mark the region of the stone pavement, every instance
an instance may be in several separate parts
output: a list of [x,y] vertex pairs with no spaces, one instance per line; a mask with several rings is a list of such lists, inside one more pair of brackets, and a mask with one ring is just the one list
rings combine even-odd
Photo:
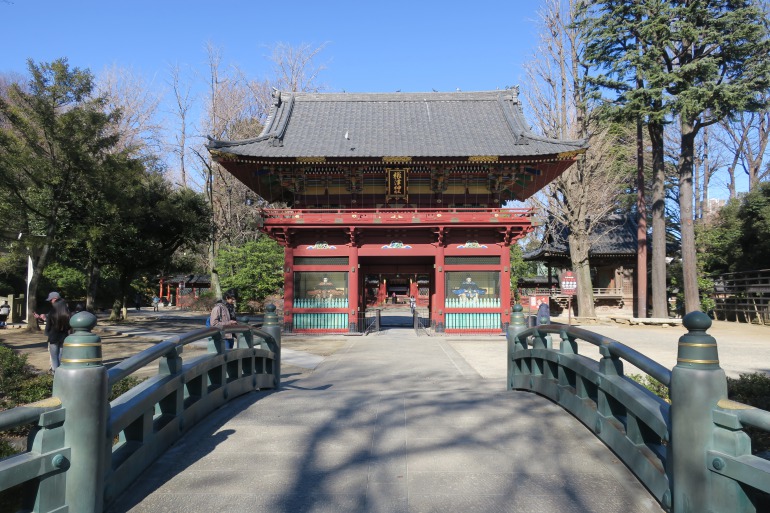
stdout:
[[[281,391],[248,394],[233,401],[192,429],[186,436],[158,460],[110,512],[208,512],[223,508],[241,512],[356,512],[661,512],[655,501],[613,454],[574,418],[554,404],[533,394],[505,391],[504,375],[486,378],[454,348],[455,342],[443,337],[416,336],[411,329],[396,329],[365,337],[318,337],[315,345],[341,344],[312,371],[285,364]],[[495,346],[496,359],[504,360],[505,337],[489,337],[477,344]]]

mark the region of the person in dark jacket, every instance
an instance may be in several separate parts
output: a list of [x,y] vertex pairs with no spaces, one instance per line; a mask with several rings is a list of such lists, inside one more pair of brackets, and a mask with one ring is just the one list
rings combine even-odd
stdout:
[[[225,304],[228,310],[229,316],[230,314],[230,319],[237,322],[236,311],[236,304],[237,298],[235,292],[231,290],[225,293]],[[232,301],[227,301],[228,297],[232,297]]]
[[61,361],[61,353],[64,340],[70,332],[70,314],[67,305],[58,292],[50,292],[46,300],[50,302],[52,306],[50,311],[46,317],[45,333],[48,340],[48,345],[51,363],[51,371],[55,372],[60,365]]
[[547,300],[541,300],[538,307],[537,314],[536,325],[542,325],[550,323],[550,308]]

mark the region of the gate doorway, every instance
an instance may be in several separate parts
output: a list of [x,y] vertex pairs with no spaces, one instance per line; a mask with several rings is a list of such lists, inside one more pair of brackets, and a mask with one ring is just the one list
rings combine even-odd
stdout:
[[377,309],[381,310],[381,324],[383,328],[394,327],[412,328],[414,323],[411,298],[414,298],[414,307],[427,315],[430,309],[431,298],[435,291],[433,272],[434,257],[406,257],[400,258],[360,257],[361,272],[364,282],[362,303],[365,310]]

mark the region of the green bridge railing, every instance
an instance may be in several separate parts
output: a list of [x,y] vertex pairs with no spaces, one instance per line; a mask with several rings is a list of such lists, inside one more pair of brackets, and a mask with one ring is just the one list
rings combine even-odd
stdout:
[[[238,324],[226,329],[206,328],[168,339],[122,362],[109,370],[102,364],[101,339],[90,331],[96,324],[96,317],[87,312],[78,313],[70,320],[75,332],[64,341],[62,363],[54,377],[53,398],[0,413],[0,432],[22,425],[34,424],[26,452],[0,461],[0,492],[15,488],[22,498],[21,510],[43,513],[100,513],[107,507],[159,456],[206,415],[230,400],[249,391],[280,388],[281,329],[273,305],[268,305],[262,329]],[[108,398],[113,384],[157,360],[159,372],[109,403]],[[208,353],[182,361],[184,345],[207,340]],[[237,341],[234,349],[225,349],[225,333],[231,333]]]
[[[711,318],[700,312],[691,312],[682,321],[688,332],[679,339],[677,365],[671,371],[621,343],[586,330],[569,326],[549,324],[526,329],[521,306],[516,304],[508,332],[508,390],[529,390],[554,401],[581,421],[619,457],[656,498],[664,509],[676,513],[751,513],[768,511],[767,495],[770,491],[770,460],[752,454],[750,437],[743,430],[748,426],[770,432],[770,412],[728,400],[726,375],[719,365],[716,340],[705,332],[711,325]],[[623,374],[623,360],[669,387],[670,404]],[[601,357],[598,361],[578,353],[579,341],[598,347]]]
[[[27,452],[0,461],[0,491],[26,484],[26,498],[21,511],[69,513],[99,513],[112,503],[147,467],[183,434],[212,411],[243,392],[280,387],[280,328],[273,304],[269,305],[262,330],[240,325],[222,332],[210,327],[166,340],[108,370],[102,365],[100,337],[90,332],[97,320],[89,313],[80,313],[71,320],[76,332],[65,340],[62,364],[55,377],[53,398],[0,413],[0,431],[34,422]],[[547,325],[526,329],[520,305],[515,307],[508,333],[508,389],[528,390],[548,397],[577,417],[622,459],[665,509],[677,513],[753,513],[766,510],[759,492],[770,493],[770,461],[752,454],[746,425],[770,432],[770,413],[727,400],[726,375],[719,365],[716,340],[706,333],[712,321],[699,311],[687,315],[682,323],[690,331],[679,339],[678,363],[671,371],[619,342],[582,329],[560,325]],[[120,379],[157,360],[159,373],[109,403],[109,389]],[[671,405],[623,374],[623,360],[670,387]],[[208,354],[182,361],[183,346],[202,339],[208,341]],[[578,353],[579,341],[598,347],[601,358],[597,361]],[[238,337],[235,350],[224,349],[224,334],[228,331]]]

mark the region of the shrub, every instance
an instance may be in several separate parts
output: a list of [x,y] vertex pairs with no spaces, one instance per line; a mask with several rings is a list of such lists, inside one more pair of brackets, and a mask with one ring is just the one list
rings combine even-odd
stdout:
[[0,460],[7,457],[17,454],[18,452],[9,442],[1,438],[0,439]]
[[[770,412],[770,376],[763,373],[742,374],[738,379],[727,378],[727,391],[729,399]],[[648,375],[629,374],[629,378],[635,381],[665,400],[670,403],[669,391],[667,387]],[[744,429],[751,439],[753,453],[770,451],[770,433],[756,428],[748,427]]]
[[113,385],[112,389],[110,394],[109,401],[112,401],[118,397],[141,383],[144,379],[140,379],[133,376],[129,376],[122,379]]
[[638,383],[652,392],[659,397],[670,403],[669,388],[665,385],[664,385],[657,380],[648,375],[630,374],[627,377]]
[[[728,396],[729,399],[755,407],[763,410],[770,411],[770,376],[759,372],[742,374],[738,379],[731,378],[727,378]],[[749,427],[744,430],[750,436],[752,443],[752,453],[770,451],[770,433],[756,428]]]

